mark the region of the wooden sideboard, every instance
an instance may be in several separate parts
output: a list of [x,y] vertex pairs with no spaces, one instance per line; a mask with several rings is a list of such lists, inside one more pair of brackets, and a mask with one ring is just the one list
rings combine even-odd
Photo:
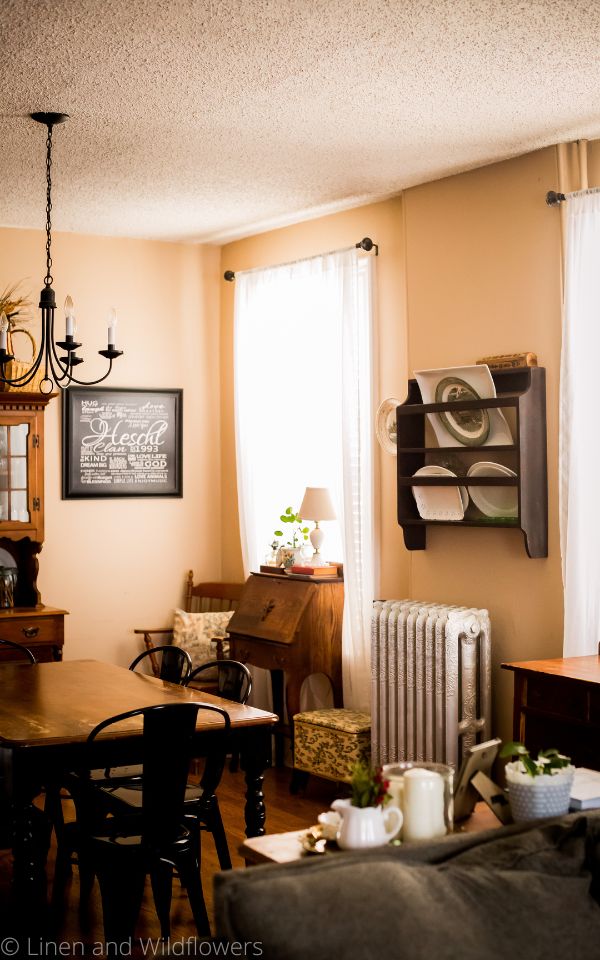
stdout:
[[[230,637],[230,655],[233,659],[270,670],[273,690],[273,710],[280,718],[284,718],[284,701],[289,719],[300,710],[300,692],[303,681],[311,674],[322,673],[331,680],[335,707],[343,706],[341,652],[343,604],[343,582],[339,578],[324,580],[291,577],[283,574],[252,574],[247,581],[236,609],[228,625]],[[289,726],[280,723],[276,729],[276,764],[283,763],[283,733],[290,735]]]
[[524,743],[531,752],[554,747],[570,757],[575,765],[600,769],[600,656],[593,656],[504,663],[502,667],[514,672],[513,739]]
[[[38,661],[44,662],[61,660],[64,641],[64,617],[68,612],[64,610],[40,605],[33,607],[19,607],[0,609],[0,637],[21,643],[30,649]],[[8,660],[18,659],[18,652],[0,644],[0,662]]]

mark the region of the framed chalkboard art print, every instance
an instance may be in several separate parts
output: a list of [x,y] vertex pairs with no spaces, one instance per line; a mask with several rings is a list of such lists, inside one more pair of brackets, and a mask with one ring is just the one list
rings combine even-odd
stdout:
[[63,499],[80,499],[114,497],[182,497],[182,389],[156,390],[71,387],[63,391],[62,432]]

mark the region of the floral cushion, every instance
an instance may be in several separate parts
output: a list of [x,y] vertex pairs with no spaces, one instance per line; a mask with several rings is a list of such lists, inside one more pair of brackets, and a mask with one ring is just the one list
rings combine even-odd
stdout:
[[[186,649],[192,658],[194,668],[209,660],[215,659],[217,651],[212,639],[224,639],[227,635],[227,627],[233,611],[215,612],[187,612],[181,609],[176,609],[174,614],[173,635],[173,643]],[[224,655],[228,656],[229,646],[227,641],[223,645]]]
[[319,776],[338,781],[350,781],[353,766],[358,762],[370,763],[371,751],[370,727],[371,723],[369,714],[343,709],[329,709],[304,712],[294,716],[294,767]]

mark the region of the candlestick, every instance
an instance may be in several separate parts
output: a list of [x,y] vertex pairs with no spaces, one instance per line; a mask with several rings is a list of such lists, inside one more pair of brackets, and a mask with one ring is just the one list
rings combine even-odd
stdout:
[[3,311],[0,316],[0,350],[7,351],[7,339],[8,321],[5,313]]

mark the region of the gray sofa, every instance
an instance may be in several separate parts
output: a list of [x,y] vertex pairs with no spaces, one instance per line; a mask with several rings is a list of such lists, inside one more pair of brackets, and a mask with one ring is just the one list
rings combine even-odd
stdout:
[[496,960],[594,960],[600,956],[600,810],[531,825],[518,825],[476,834],[456,835],[434,843],[308,858],[291,864],[263,866],[218,874],[215,878],[215,910],[218,936],[231,942],[246,943],[244,956],[261,956],[267,960]]

